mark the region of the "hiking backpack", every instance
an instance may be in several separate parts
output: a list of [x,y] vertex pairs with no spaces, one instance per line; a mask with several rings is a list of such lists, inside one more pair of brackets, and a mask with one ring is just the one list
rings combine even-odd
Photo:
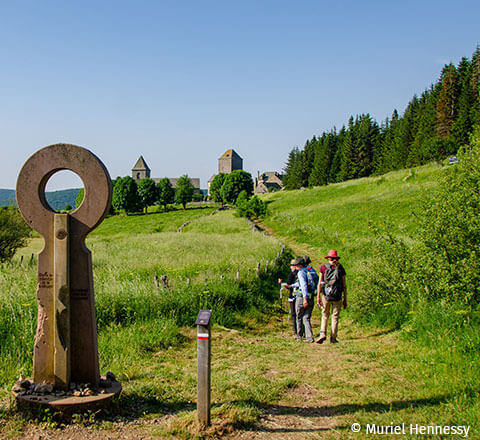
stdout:
[[326,264],[326,270],[324,276],[325,285],[324,288],[324,295],[327,301],[339,301],[342,299],[343,285],[343,279],[339,270],[340,266],[338,266],[331,264]]
[[316,293],[318,285],[319,279],[319,277],[317,273],[313,267],[309,266],[308,266],[302,269],[306,271],[307,279],[307,287],[308,293],[313,294],[313,295]]

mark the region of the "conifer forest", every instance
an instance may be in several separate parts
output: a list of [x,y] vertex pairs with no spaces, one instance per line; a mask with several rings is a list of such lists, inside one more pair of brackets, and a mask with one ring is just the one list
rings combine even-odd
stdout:
[[369,113],[351,116],[346,124],[339,131],[335,128],[307,140],[303,149],[296,147],[291,150],[284,170],[285,174],[284,182],[286,189],[297,189],[303,187],[323,185],[373,175],[379,175],[393,170],[421,165],[431,161],[439,161],[456,154],[460,147],[467,144],[474,125],[480,124],[480,47],[478,45],[471,58],[463,57],[457,66],[451,63],[443,67],[440,78],[419,96],[414,95],[402,115],[395,109],[390,117],[379,124]]

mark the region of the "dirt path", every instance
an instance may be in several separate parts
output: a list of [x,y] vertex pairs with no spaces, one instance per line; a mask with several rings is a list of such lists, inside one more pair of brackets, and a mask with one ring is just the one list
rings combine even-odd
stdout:
[[[257,423],[245,429],[232,430],[232,423],[213,417],[213,425],[204,438],[224,438],[230,440],[240,440],[263,439],[271,440],[334,439],[345,438],[358,439],[363,437],[350,431],[350,424],[355,421],[355,413],[369,408],[370,403],[365,402],[365,395],[371,394],[374,401],[381,399],[382,390],[376,386],[385,380],[386,370],[381,366],[371,362],[364,354],[373,346],[391,345],[394,337],[387,333],[368,333],[358,334],[358,329],[352,322],[346,322],[341,327],[342,340],[341,344],[313,344],[301,343],[293,340],[290,329],[286,323],[282,324],[278,338],[289,338],[291,350],[299,354],[289,364],[280,365],[273,361],[269,374],[280,374],[287,372],[295,379],[296,385],[283,394],[278,400],[260,406],[261,416]],[[158,428],[169,423],[176,416],[167,414],[156,418],[140,418],[133,420],[123,417],[119,417],[101,424],[70,424],[54,429],[49,429],[48,424],[39,425],[30,422],[18,436],[26,440],[47,440],[122,439],[126,440],[141,439],[145,440],[176,437],[157,434]],[[319,314],[317,312],[312,320],[315,331],[319,329]],[[231,342],[246,336],[232,335]],[[258,344],[268,344],[268,340],[256,340]],[[389,396],[383,396],[386,400],[383,407],[388,407]],[[358,353],[365,346],[365,353]]]
[[[269,337],[259,338],[256,334],[231,330],[218,337],[218,345],[223,338],[225,343],[235,346],[243,344],[256,344],[257,351],[246,354],[245,362],[256,365],[258,353],[267,352],[271,347],[272,341],[279,341],[279,346],[291,356],[268,357],[264,373],[292,378],[294,386],[286,390],[279,398],[257,406],[262,413],[258,421],[248,428],[234,429],[235,423],[219,418],[213,419],[213,427],[203,436],[192,436],[191,438],[225,438],[229,440],[265,439],[270,440],[290,439],[297,440],[323,438],[328,439],[351,438],[357,440],[364,437],[350,430],[357,414],[386,410],[405,393],[404,379],[397,369],[389,369],[385,348],[396,344],[395,334],[362,329],[341,316],[339,334],[340,344],[309,344],[294,340],[291,327],[284,316],[272,316],[272,323],[268,330]],[[31,422],[19,429],[18,436],[26,440],[141,439],[178,438],[175,434],[167,437],[159,433],[158,427],[168,425],[177,416],[173,413],[139,418],[117,417],[99,424],[76,423],[49,430],[48,421],[42,425]],[[314,251],[291,243],[286,243],[299,255],[310,255],[316,268],[324,261]],[[320,314],[317,308],[311,318],[315,335],[319,334]],[[9,437],[15,438],[15,434],[8,427]],[[235,364],[232,357],[230,369]],[[189,438],[185,432],[181,438]]]
[[[265,439],[272,440],[288,439],[297,440],[319,438],[358,438],[358,434],[351,432],[349,423],[345,421],[349,414],[345,410],[351,402],[347,386],[351,384],[354,389],[367,388],[369,384],[382,380],[384,373],[381,368],[374,367],[364,358],[350,354],[359,350],[358,340],[369,346],[382,346],[391,344],[392,335],[383,332],[375,333],[362,332],[351,322],[345,322],[341,320],[339,337],[342,344],[334,345],[327,343],[321,345],[303,343],[293,349],[299,350],[298,365],[291,365],[293,372],[297,369],[298,385],[287,393],[277,403],[262,407],[262,416],[252,429],[238,431],[228,436],[229,440]],[[319,268],[326,261],[317,254],[318,250],[283,240],[293,251],[295,255],[309,255],[315,268]],[[317,308],[312,315],[312,326],[317,336],[320,325],[320,313]],[[274,235],[269,229],[262,225],[265,234]],[[283,336],[289,337],[287,330]],[[351,407],[353,412],[358,407]]]

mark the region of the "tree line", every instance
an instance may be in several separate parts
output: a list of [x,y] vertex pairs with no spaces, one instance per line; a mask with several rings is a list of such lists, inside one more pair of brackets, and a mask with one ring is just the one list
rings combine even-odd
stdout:
[[[137,212],[147,212],[149,206],[157,204],[164,207],[165,212],[170,204],[177,203],[182,205],[184,209],[189,202],[203,200],[203,195],[195,193],[194,187],[188,175],[183,175],[177,181],[176,188],[173,187],[170,181],[167,177],[160,179],[157,184],[152,178],[144,178],[137,183],[131,176],[118,177],[112,181],[113,188],[112,203],[110,214],[114,214],[118,212],[132,213]],[[84,194],[84,189],[81,189],[76,200],[76,208],[78,208],[83,200]]]
[[451,63],[443,67],[440,78],[419,96],[414,95],[401,116],[395,108],[391,116],[379,124],[367,113],[350,117],[348,123],[338,131],[334,128],[318,137],[307,140],[303,149],[296,147],[290,151],[284,171],[284,184],[286,189],[297,189],[303,187],[323,185],[363,177],[382,174],[392,170],[421,165],[434,160],[442,160],[451,155],[455,155],[460,147],[467,144],[475,125],[480,123],[480,46],[477,47],[471,58],[464,57],[456,67]]

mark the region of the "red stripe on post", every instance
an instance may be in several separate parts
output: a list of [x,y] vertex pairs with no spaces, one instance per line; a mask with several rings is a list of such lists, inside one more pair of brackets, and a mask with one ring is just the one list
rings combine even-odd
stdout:
[[202,340],[207,340],[210,338],[208,337],[204,337],[198,336],[197,339]]

